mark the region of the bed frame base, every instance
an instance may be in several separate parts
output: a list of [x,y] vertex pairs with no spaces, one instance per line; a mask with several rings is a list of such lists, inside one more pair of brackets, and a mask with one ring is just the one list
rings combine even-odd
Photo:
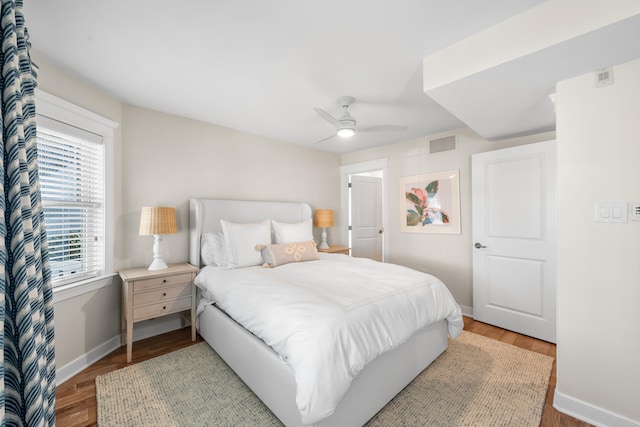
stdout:
[[[279,419],[288,427],[303,426],[299,412],[295,403],[296,387],[294,376],[289,366],[284,363],[273,350],[218,309],[210,304],[199,317],[199,333]],[[352,383],[351,387],[333,414],[316,426],[346,427],[361,426],[372,417],[446,349],[448,344],[447,322],[443,320],[426,327],[414,334],[408,341],[392,351],[385,353],[368,364]]]

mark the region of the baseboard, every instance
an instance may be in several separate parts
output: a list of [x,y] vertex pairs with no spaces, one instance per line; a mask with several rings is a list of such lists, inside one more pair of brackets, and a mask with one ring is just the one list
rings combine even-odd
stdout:
[[[56,381],[57,387],[75,375],[112,352],[121,347],[121,335],[119,334],[75,359],[62,367],[56,369]],[[179,313],[138,323],[134,325],[133,342],[175,330],[180,329],[182,326]]]
[[464,316],[473,317],[473,308],[471,307],[464,306],[460,306],[462,311],[462,313]]
[[564,394],[560,392],[555,388],[553,405],[558,411],[598,427],[640,427],[640,422],[634,421],[620,415],[611,412],[602,408],[597,407],[575,398]]
[[77,358],[71,362],[60,368],[56,369],[56,385],[58,386],[66,381],[89,366],[102,358],[120,347],[121,336],[117,335],[106,342],[93,349]]

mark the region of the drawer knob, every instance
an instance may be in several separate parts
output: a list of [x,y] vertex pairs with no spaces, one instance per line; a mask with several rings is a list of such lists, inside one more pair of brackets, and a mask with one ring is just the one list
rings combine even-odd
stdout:
[[166,292],[165,293],[164,291],[163,296],[166,296]]
[[163,306],[163,310],[166,310],[166,306]]
[[165,279],[163,279],[163,283],[166,283],[168,281]]

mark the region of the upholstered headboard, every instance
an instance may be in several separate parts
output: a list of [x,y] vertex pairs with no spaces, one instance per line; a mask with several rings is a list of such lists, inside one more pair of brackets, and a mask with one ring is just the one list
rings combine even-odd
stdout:
[[207,199],[190,199],[189,210],[189,234],[190,240],[189,244],[190,252],[189,260],[191,264],[199,267],[201,266],[200,247],[201,235],[206,232],[218,232],[222,231],[220,219],[241,223],[251,223],[271,219],[281,222],[296,223],[311,218],[312,214],[311,208],[307,203],[285,202],[251,201]]

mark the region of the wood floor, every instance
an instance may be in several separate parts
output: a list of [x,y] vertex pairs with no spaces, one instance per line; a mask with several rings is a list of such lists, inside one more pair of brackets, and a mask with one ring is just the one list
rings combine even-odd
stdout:
[[[61,385],[57,388],[56,423],[58,427],[81,426],[96,426],[96,410],[95,377],[130,365],[126,363],[126,347],[122,347],[81,372]],[[134,343],[132,363],[137,363],[194,344],[190,339],[190,327],[180,330],[171,332]],[[476,321],[465,316],[465,330],[543,354],[556,357],[556,346],[552,344],[525,336]],[[556,368],[554,363],[542,419],[541,427],[587,427],[591,425],[560,413],[552,407],[553,396],[556,382]],[[195,343],[202,341],[199,335]]]

